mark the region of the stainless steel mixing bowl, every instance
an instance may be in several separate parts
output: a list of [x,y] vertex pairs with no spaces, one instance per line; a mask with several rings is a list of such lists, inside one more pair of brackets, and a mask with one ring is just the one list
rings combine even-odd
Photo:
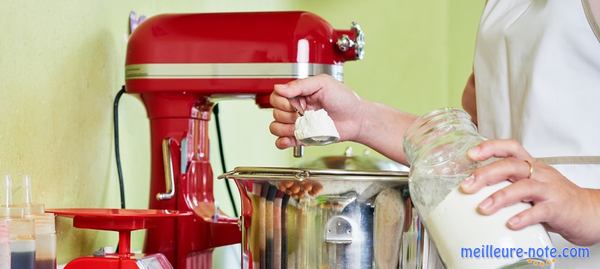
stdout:
[[[400,188],[407,185],[408,174],[404,172],[380,171],[356,171],[325,169],[284,168],[262,167],[240,167],[220,177],[235,180],[241,193],[242,201],[242,219],[244,268],[295,268],[299,269],[312,268],[373,268],[374,260],[373,246],[374,228],[377,224],[374,218],[376,210],[386,210],[375,208],[375,200],[382,191]],[[391,221],[396,223],[396,228],[404,223],[403,213],[398,213],[399,206],[394,206],[391,213],[380,212],[381,217],[391,214],[399,215]],[[399,227],[398,234],[403,233]]]

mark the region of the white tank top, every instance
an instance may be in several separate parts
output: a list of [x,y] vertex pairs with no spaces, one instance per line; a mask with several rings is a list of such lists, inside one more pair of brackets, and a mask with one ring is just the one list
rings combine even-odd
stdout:
[[[552,157],[556,168],[579,186],[591,188],[600,188],[600,165],[582,163],[600,163],[599,158],[586,156],[600,156],[600,44],[587,20],[581,0],[489,0],[482,15],[477,41],[474,65],[479,131],[485,136],[491,138],[512,138],[520,141],[531,154],[539,158]],[[591,248],[591,258],[577,259],[559,259],[556,268],[583,269],[600,267],[600,244]],[[551,235],[556,248],[572,246],[558,235]]]

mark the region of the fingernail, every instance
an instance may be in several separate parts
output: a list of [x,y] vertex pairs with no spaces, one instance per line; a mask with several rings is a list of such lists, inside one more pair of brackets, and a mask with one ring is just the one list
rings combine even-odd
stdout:
[[474,182],[474,176],[472,175],[468,176],[470,177],[465,178],[461,184],[461,188],[464,190],[468,189]]
[[493,203],[493,199],[491,197],[486,199],[479,205],[479,208],[483,210],[484,210],[490,207]]
[[509,226],[514,227],[519,224],[521,220],[520,219],[518,216],[516,216],[512,218],[508,221]]
[[481,150],[479,146],[475,147],[469,150],[468,153],[469,156],[474,157],[478,156],[480,151]]
[[276,84],[275,83],[274,88],[285,88],[288,86],[285,84]]

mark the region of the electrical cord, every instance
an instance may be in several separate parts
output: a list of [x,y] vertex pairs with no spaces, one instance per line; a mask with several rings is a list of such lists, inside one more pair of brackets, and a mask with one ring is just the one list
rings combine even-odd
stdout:
[[121,159],[120,154],[119,131],[119,125],[118,108],[120,99],[125,92],[125,87],[123,85],[115,97],[113,105],[113,119],[115,151],[115,156],[118,175],[120,196],[120,203],[121,209],[126,209],[125,199],[125,195],[124,180],[123,176]]
[[[119,128],[119,114],[118,110],[120,99],[125,92],[125,87],[123,85],[115,97],[113,105],[113,124],[115,148],[115,156],[118,176],[120,197],[120,205],[122,209],[126,209],[125,198],[124,179],[122,169],[122,165],[120,153]],[[215,114],[217,136],[221,166],[223,173],[227,172],[226,166],[223,145],[221,128],[219,116],[219,108],[217,103],[213,110],[214,116]],[[228,194],[233,210],[235,217],[239,217],[237,207],[229,180],[225,180],[225,182]],[[118,250],[118,245],[116,249]]]
[[[225,157],[224,153],[222,135],[221,126],[219,116],[219,105],[217,104],[213,107],[213,112],[215,117],[217,137],[218,142],[220,159],[222,172],[225,173],[228,171],[226,167]],[[228,194],[233,210],[235,217],[239,217],[237,207],[229,180],[225,179],[225,183]]]
[[[114,130],[115,152],[115,156],[118,176],[120,197],[120,204],[122,209],[126,209],[125,198],[124,179],[122,169],[122,165],[120,153],[119,126],[119,114],[118,109],[120,100],[125,91],[125,86],[122,87],[115,97],[113,105],[113,118]],[[215,116],[217,136],[221,166],[223,173],[228,171],[226,166],[223,143],[221,127],[219,116],[219,107],[217,103],[213,110]],[[232,206],[235,217],[239,216],[230,181],[225,180],[226,189]]]

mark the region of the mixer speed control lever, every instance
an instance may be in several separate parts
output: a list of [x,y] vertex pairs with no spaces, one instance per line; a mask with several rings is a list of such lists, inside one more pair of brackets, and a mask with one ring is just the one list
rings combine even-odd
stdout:
[[165,181],[166,193],[156,193],[156,200],[166,200],[174,198],[175,192],[174,171],[171,150],[171,143],[175,141],[171,138],[165,138],[162,143],[163,163],[164,172],[165,176]]

